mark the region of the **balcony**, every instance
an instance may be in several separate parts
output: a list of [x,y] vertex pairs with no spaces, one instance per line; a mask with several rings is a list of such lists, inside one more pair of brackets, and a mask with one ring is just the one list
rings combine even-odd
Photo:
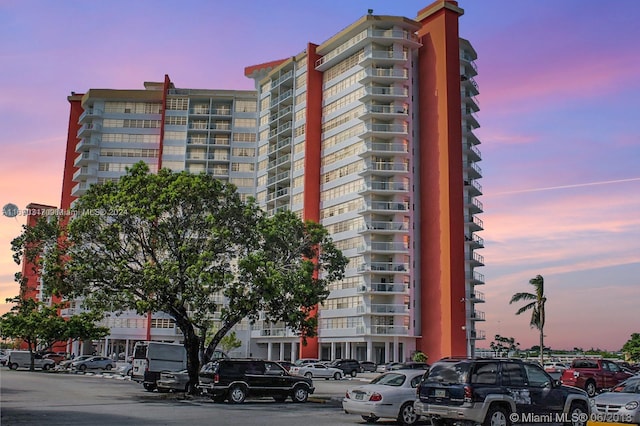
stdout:
[[471,179],[478,179],[482,177],[482,170],[476,163],[467,161],[463,161],[463,168],[466,173],[468,178]]
[[484,229],[483,226],[483,221],[480,219],[472,215],[466,215],[464,218],[465,223],[469,230],[473,232],[477,231],[481,231]]
[[291,159],[291,156],[292,155],[288,154],[283,156],[269,162],[268,165],[268,169],[284,164],[289,164]]
[[91,122],[90,123],[84,124],[78,131],[76,136],[80,139],[83,138],[87,138],[93,132],[98,132],[102,130],[102,123]]
[[475,286],[479,285],[483,285],[485,284],[485,280],[484,275],[478,272],[474,271],[472,273],[468,272],[466,273],[465,278],[469,283]]
[[481,311],[472,311],[469,315],[469,319],[470,319],[473,321],[485,321],[485,313]]
[[293,106],[288,106],[284,108],[271,115],[269,119],[269,123],[272,123],[279,119],[285,118],[291,115],[293,110]]
[[357,307],[357,313],[374,314],[407,314],[409,311],[408,306],[404,304],[374,304],[366,306],[362,305]]
[[408,79],[408,70],[405,68],[379,67],[371,66],[366,68],[363,76],[359,81],[364,84],[373,80],[378,81],[399,81]]
[[402,193],[407,193],[409,189],[409,184],[402,182],[394,182],[375,181],[371,182],[366,182],[362,189],[359,192],[360,194],[365,195],[375,193],[387,194]]
[[477,147],[470,143],[463,143],[463,153],[467,156],[467,160],[473,162],[477,162],[482,160],[480,151]]
[[477,67],[475,63],[475,59],[467,53],[465,52],[461,52],[460,55],[460,59],[461,63],[465,68],[465,74],[472,76],[474,76],[478,74],[477,69]]
[[398,335],[405,336],[409,334],[408,326],[390,325],[373,325],[375,326],[365,327],[363,326],[357,327],[356,332],[357,335]]
[[471,330],[470,333],[469,338],[472,340],[484,340],[486,339],[486,335],[484,330]]
[[79,120],[80,123],[84,123],[89,119],[93,119],[93,118],[102,116],[103,112],[104,111],[98,108],[88,108],[80,115]]
[[400,231],[405,232],[409,232],[409,227],[408,223],[400,222],[393,222],[375,221],[371,221],[373,222],[368,222],[361,225],[358,230],[359,232],[368,233],[372,232],[379,233],[394,233]]
[[282,149],[283,149],[284,152],[290,152],[291,148],[291,142],[293,140],[289,137],[286,138],[274,144],[270,144],[269,146],[268,153],[271,154]]
[[388,50],[376,49],[365,49],[364,55],[360,65],[364,66],[368,66],[370,64],[374,63],[377,65],[391,65],[408,61],[408,52],[400,50],[386,49]]
[[402,242],[371,242],[362,246],[358,247],[358,253],[408,253],[409,249],[406,243]]
[[368,264],[361,264],[358,268],[358,272],[374,272],[397,273],[397,272],[404,273],[408,273],[409,269],[409,263],[383,262],[371,262]]
[[210,114],[210,110],[209,105],[203,106],[205,105],[201,106],[195,106],[189,110],[189,114],[192,115],[208,115]]
[[251,329],[251,338],[264,337],[297,337],[297,335],[288,328],[268,328],[264,329]]
[[291,70],[283,74],[278,78],[276,79],[271,81],[271,87],[270,91],[275,89],[280,85],[288,80],[292,80],[293,74],[293,70]]
[[211,111],[211,115],[225,116],[229,116],[232,115],[230,107],[218,106],[214,106],[214,107]]
[[408,135],[408,126],[406,122],[401,123],[403,124],[385,123],[370,123],[365,123],[365,127],[364,131],[359,135],[363,138],[372,137],[400,137]]
[[82,153],[78,155],[74,161],[74,166],[78,167],[81,166],[88,165],[86,164],[97,162],[99,158],[99,156],[97,152],[82,152]]
[[469,299],[474,303],[483,303],[485,302],[485,298],[484,293],[477,291],[473,291],[475,292],[471,293]]
[[465,243],[469,245],[472,249],[476,249],[483,248],[484,246],[484,239],[474,234],[471,235],[473,236],[469,236],[465,235]]
[[207,170],[207,174],[216,177],[228,177],[229,173],[229,171],[228,167],[214,167],[212,168],[208,168]]
[[270,107],[273,107],[279,104],[292,99],[293,92],[291,89],[286,91],[279,96],[276,97],[271,100]]
[[334,64],[347,57],[351,54],[356,52],[364,42],[368,36],[368,31],[366,30],[357,34],[346,42],[333,49],[315,62],[315,68],[319,71],[324,71]]
[[287,180],[288,181],[290,174],[288,170],[271,177],[267,180],[267,184],[268,186],[282,181]]
[[368,85],[370,86],[365,86],[363,95],[359,99],[363,101],[376,99],[383,101],[402,100],[408,98],[408,89],[405,87],[383,86],[376,86]]
[[286,131],[290,131],[288,132],[289,134],[292,127],[292,122],[290,121],[285,123],[284,123],[279,126],[275,129],[271,130],[269,133],[269,138],[271,138],[277,135]]
[[465,261],[469,263],[471,265],[475,267],[485,266],[484,265],[484,260],[483,256],[475,252],[470,252],[472,253],[467,253],[465,256]]
[[84,195],[91,185],[97,183],[97,179],[95,178],[91,178],[90,180],[77,183],[72,189],[71,195],[75,197],[79,197],[83,195]]
[[464,200],[465,208],[469,210],[470,213],[475,214],[484,212],[483,207],[483,203],[476,198],[474,197],[469,197],[469,196],[464,198]]
[[367,203],[357,211],[362,212],[368,211],[373,212],[378,211],[383,213],[398,212],[405,212],[409,210],[409,202],[398,202],[376,201],[372,201]]
[[408,163],[404,162],[378,161],[374,162],[366,162],[363,170],[358,174],[362,175],[366,175],[374,173],[377,174],[396,174],[399,172],[409,172],[409,167]]
[[371,293],[400,294],[404,294],[408,292],[408,285],[401,283],[389,283],[373,282],[369,285],[364,285],[357,287],[358,293]]
[[470,196],[478,196],[482,195],[482,187],[477,181],[473,180],[467,180],[465,181],[464,182],[464,186]]
[[267,195],[266,200],[267,202],[275,200],[289,195],[289,188],[282,188],[280,189]]
[[76,145],[76,151],[79,152],[83,151],[86,149],[93,147],[97,147],[100,145],[101,141],[101,137],[98,135],[93,135],[93,136],[81,139]]
[[365,110],[361,116],[362,119],[377,118],[389,119],[399,117],[408,117],[408,111],[405,107],[392,105],[393,104],[377,104],[367,103],[365,106]]
[[90,177],[95,177],[97,174],[97,168],[95,167],[83,166],[78,169],[73,175],[73,180],[76,181],[85,180]]

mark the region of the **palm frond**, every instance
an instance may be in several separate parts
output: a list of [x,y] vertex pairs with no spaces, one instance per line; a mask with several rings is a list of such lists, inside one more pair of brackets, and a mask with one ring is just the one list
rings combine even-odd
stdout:
[[521,292],[513,295],[509,303],[511,304],[514,303],[518,302],[522,300],[537,300],[537,296],[535,294],[523,292]]
[[536,302],[532,302],[520,308],[516,313],[516,315],[519,315],[531,309],[537,310],[536,309]]

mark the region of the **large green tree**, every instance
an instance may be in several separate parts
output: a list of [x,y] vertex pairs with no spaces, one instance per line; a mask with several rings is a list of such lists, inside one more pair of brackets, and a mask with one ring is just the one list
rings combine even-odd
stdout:
[[51,257],[50,261],[59,263],[64,258],[63,268],[45,266],[43,274],[53,270],[54,275],[44,277],[43,282],[50,291],[72,297],[82,297],[86,307],[102,310],[135,310],[141,314],[162,311],[170,315],[183,334],[191,383],[196,383],[199,366],[199,348],[203,330],[210,328],[213,314],[217,312],[222,322],[207,349],[208,356],[232,327],[244,318],[257,319],[260,311],[266,310],[268,320],[280,320],[303,335],[314,335],[316,316],[308,315],[310,307],[322,302],[328,295],[326,283],[342,276],[347,261],[319,224],[303,222],[287,211],[268,219],[252,201],[243,201],[234,186],[203,174],[175,173],[163,168],[155,175],[142,163],[134,165],[119,181],[92,186],[76,203],[77,215],[67,224],[64,256]]
[[[510,304],[517,303],[523,301],[528,302],[517,311],[515,315],[519,315],[528,311],[531,311],[530,326],[539,330],[540,348],[544,348],[544,327],[546,318],[545,309],[546,297],[544,291],[544,280],[541,275],[537,275],[536,277],[529,280],[529,282],[534,288],[534,293],[521,292],[514,294],[510,300]],[[540,350],[540,364],[544,365],[544,351]]]

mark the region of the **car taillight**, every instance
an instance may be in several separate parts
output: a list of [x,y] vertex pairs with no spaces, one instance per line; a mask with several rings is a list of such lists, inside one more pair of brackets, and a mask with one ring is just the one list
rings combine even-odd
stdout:
[[467,402],[473,402],[473,391],[472,387],[468,386],[464,386],[464,401]]
[[369,399],[369,401],[381,401],[382,399],[382,395],[378,393],[373,393]]
[[213,378],[214,382],[215,383],[219,383],[220,378],[219,374],[214,374]]

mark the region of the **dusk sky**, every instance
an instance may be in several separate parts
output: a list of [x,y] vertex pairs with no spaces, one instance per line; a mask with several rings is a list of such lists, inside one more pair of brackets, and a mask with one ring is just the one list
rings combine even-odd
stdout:
[[[466,11],[460,20],[460,36],[470,40],[477,52],[481,128],[476,131],[480,141],[484,214],[483,248],[485,285],[477,289],[485,294],[486,303],[476,308],[486,312],[486,322],[478,324],[488,337],[477,346],[488,347],[495,334],[514,337],[524,349],[538,343],[538,332],[529,327],[530,314],[514,316],[520,305],[508,305],[515,292],[534,290],[527,281],[539,274],[545,278],[547,298],[546,344],[555,349],[596,348],[619,350],[633,332],[640,332],[640,74],[640,1],[550,0],[461,0],[458,5]],[[431,0],[226,1],[160,0],[91,2],[73,1],[0,0],[0,207],[11,202],[24,209],[29,202],[59,205],[69,111],[68,97],[72,91],[82,93],[91,88],[142,89],[144,81],[161,81],[167,73],[178,88],[253,89],[253,81],[244,77],[243,67],[292,56],[304,50],[308,42],[321,43],[373,9],[374,14],[413,17]],[[0,217],[0,302],[19,293],[13,275],[20,269],[11,258],[10,241],[20,233],[25,217]],[[0,314],[10,307],[0,303]]]

